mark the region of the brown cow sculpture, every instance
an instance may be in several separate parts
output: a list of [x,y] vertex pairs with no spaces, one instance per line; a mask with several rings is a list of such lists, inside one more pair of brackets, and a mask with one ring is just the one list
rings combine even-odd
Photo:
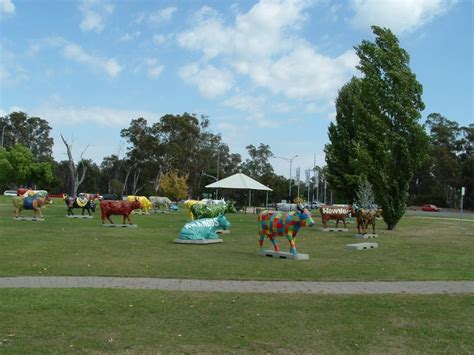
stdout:
[[376,219],[381,216],[382,211],[380,210],[382,209],[357,209],[355,213],[357,221],[357,225],[358,233],[361,234],[367,234],[368,225],[372,225],[373,233],[374,235],[375,233],[375,229]]
[[345,219],[350,215],[352,211],[352,205],[334,206],[325,205],[320,207],[320,212],[322,220],[323,228],[328,228],[326,223],[330,220],[336,220],[336,229],[338,226],[339,221],[343,221],[344,228],[346,228],[346,224]]
[[137,198],[132,201],[123,201],[118,200],[116,201],[108,200],[104,200],[100,201],[100,205],[101,213],[102,224],[104,224],[106,218],[111,222],[109,223],[114,224],[110,217],[112,215],[123,215],[123,224],[125,224],[125,219],[127,219],[130,225],[132,224],[129,216],[133,210],[137,209],[141,209],[143,206]]

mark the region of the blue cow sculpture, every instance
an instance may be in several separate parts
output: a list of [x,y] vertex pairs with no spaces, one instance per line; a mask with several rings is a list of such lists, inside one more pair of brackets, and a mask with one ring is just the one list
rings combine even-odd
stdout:
[[221,229],[226,229],[230,227],[230,223],[224,215],[220,215],[214,218],[206,218],[193,221],[186,223],[184,227],[180,231],[179,239],[190,240],[218,239],[218,234],[217,236],[216,230]]

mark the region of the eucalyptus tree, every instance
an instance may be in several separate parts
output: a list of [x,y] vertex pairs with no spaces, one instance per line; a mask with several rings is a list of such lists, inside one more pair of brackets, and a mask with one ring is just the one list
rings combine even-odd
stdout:
[[52,129],[47,121],[38,117],[29,117],[25,112],[12,112],[10,114],[0,118],[0,136],[1,146],[8,149],[16,144],[20,144],[28,148],[32,152],[33,156],[36,161],[51,157],[54,140],[50,136],[51,129]]
[[33,187],[36,185],[39,188],[44,188],[45,184],[53,180],[52,165],[47,162],[39,162],[35,161],[34,156],[30,149],[20,144],[16,144],[8,150],[4,148],[0,147],[0,186],[2,187],[15,188],[21,185],[27,185]]

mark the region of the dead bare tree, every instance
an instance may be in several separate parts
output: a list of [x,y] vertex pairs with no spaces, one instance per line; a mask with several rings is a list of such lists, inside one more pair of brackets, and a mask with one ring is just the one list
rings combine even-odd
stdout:
[[70,196],[77,197],[77,191],[80,184],[84,181],[87,168],[83,162],[83,155],[89,146],[88,144],[82,153],[81,153],[80,157],[80,161],[76,167],[76,165],[72,156],[72,144],[68,144],[68,143],[61,134],[61,138],[66,147],[67,151],[68,159],[68,164],[70,176],[70,182],[71,180],[70,188],[71,190],[69,192]]

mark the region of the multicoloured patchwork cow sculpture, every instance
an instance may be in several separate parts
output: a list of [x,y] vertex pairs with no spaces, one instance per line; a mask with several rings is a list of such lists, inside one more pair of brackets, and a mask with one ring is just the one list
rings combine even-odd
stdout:
[[296,236],[300,228],[306,226],[306,225],[313,226],[314,222],[310,212],[301,205],[298,205],[297,211],[293,212],[267,211],[261,212],[258,217],[259,233],[259,245],[262,250],[265,235],[269,238],[273,245],[275,251],[279,252],[280,248],[276,239],[277,236],[284,236],[289,240],[291,254],[296,255],[298,254],[295,241]]
[[186,223],[184,227],[180,231],[179,239],[190,240],[218,239],[218,236],[215,230],[221,229],[225,229],[229,228],[231,224],[222,214],[214,218],[206,218],[193,221]]

